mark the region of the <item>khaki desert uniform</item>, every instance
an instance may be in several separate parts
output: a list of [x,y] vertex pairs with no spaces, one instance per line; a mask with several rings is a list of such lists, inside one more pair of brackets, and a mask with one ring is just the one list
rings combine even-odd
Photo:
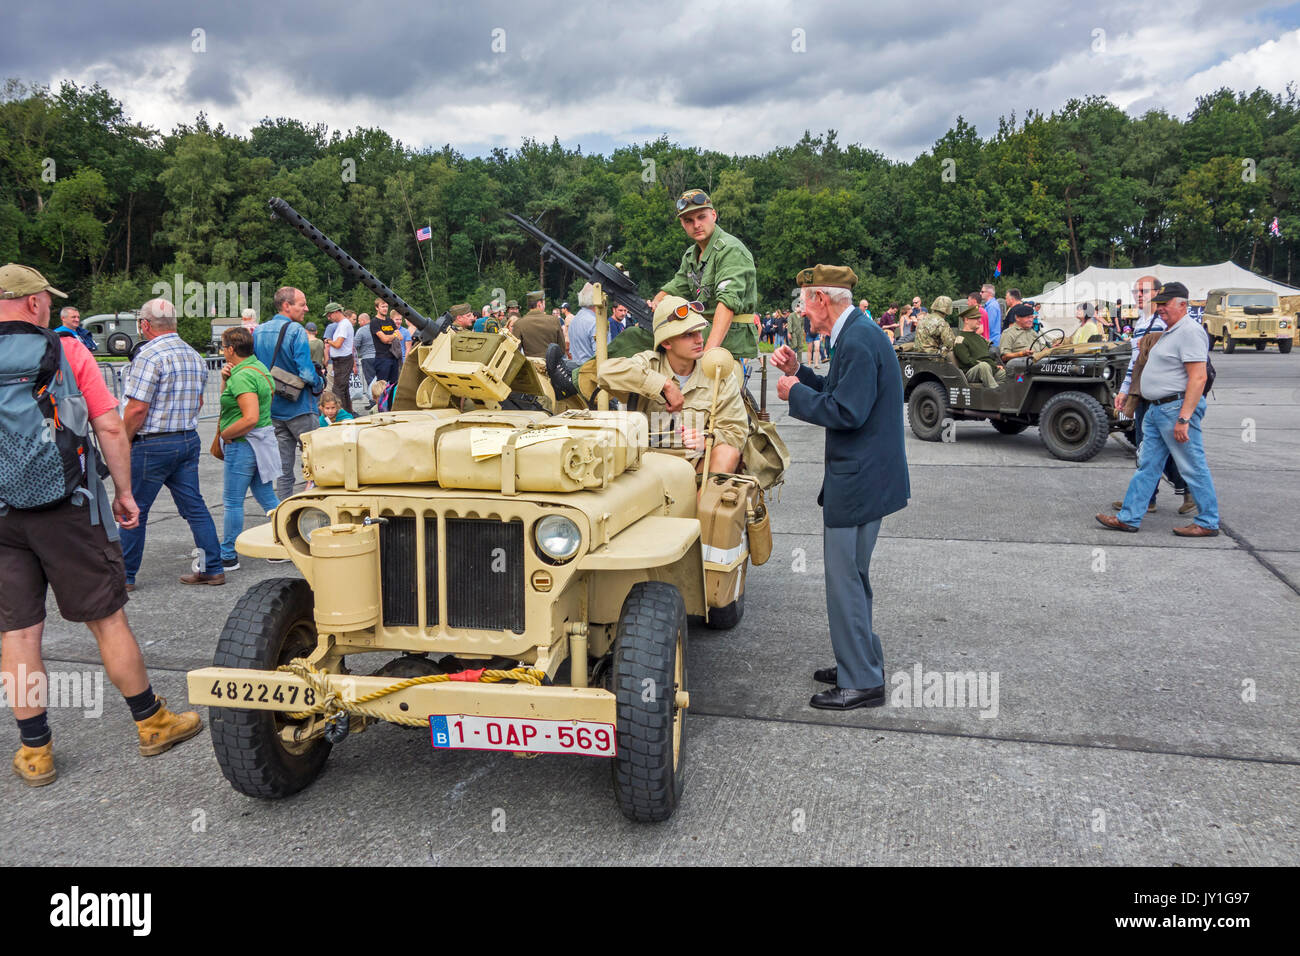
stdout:
[[[667,294],[700,301],[710,325],[703,333],[706,343],[711,330],[711,320],[719,302],[736,313],[722,345],[738,360],[757,357],[758,345],[756,272],[752,254],[741,241],[716,225],[702,256],[695,242],[684,252],[677,274],[661,288]],[[630,326],[609,345],[609,356],[624,358],[652,348],[653,338],[651,332],[638,326]]]
[[1011,352],[1021,351],[1030,348],[1038,337],[1039,333],[1034,332],[1032,328],[1023,329],[1014,324],[1002,332],[999,349],[1002,357]]
[[[642,352],[630,357],[609,359],[600,365],[597,383],[623,401],[624,394],[635,393],[635,409],[646,414],[650,421],[650,446],[680,447],[680,436],[675,434],[676,429],[683,426],[704,432],[713,397],[713,382],[702,375],[699,362],[684,383],[677,379],[684,399],[682,412],[669,414],[662,393],[665,382],[671,377],[676,378],[664,353],[655,350]],[[740,386],[735,376],[728,376],[720,383],[715,421],[715,442],[743,450],[749,431],[748,418],[740,393]],[[698,458],[699,453],[692,453],[691,458]]]
[[991,351],[990,343],[977,332],[963,332],[957,334],[954,339],[953,354],[968,379],[974,380],[987,387],[996,387],[1004,383],[1006,373]]
[[538,309],[533,309],[518,319],[512,332],[520,340],[523,353],[529,358],[544,358],[548,347],[552,343],[558,343],[563,349],[565,345],[564,331],[558,319],[548,313]]

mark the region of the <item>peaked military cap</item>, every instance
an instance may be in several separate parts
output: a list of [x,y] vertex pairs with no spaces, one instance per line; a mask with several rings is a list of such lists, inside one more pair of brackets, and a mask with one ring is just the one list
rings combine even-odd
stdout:
[[796,277],[797,284],[802,287],[811,286],[821,286],[851,289],[858,283],[858,278],[851,268],[843,266],[824,265],[819,264],[812,267],[801,270]]
[[466,303],[459,303],[452,306],[449,310],[449,312],[452,317],[458,317],[469,313],[472,311],[470,306]]

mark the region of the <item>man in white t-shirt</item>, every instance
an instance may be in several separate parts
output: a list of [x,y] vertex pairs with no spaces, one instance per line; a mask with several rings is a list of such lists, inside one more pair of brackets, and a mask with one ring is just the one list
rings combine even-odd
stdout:
[[340,406],[353,413],[349,384],[355,358],[355,348],[354,343],[355,331],[341,304],[331,301],[325,308],[324,314],[327,321],[334,323],[332,337],[326,339],[330,352],[330,363],[333,374],[333,392],[339,397]]

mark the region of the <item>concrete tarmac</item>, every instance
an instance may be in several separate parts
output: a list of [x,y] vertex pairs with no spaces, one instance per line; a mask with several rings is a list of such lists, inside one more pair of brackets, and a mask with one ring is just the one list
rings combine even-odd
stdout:
[[[1300,863],[1300,524],[1294,496],[1300,481],[1300,357],[1251,352],[1213,356],[1219,376],[1205,421],[1205,439],[1226,533],[1201,542],[1176,538],[1169,529],[1187,522],[1167,485],[1138,535],[1110,533],[1092,518],[1123,494],[1134,467],[1133,451],[1115,436],[1093,461],[1076,465],[1051,458],[1034,430],[1003,437],[985,423],[959,423],[952,443],[925,443],[906,432],[913,498],[907,510],[886,519],[873,560],[874,624],[884,645],[891,704],[837,715],[808,708],[813,670],[833,663],[826,623],[818,491],[822,469],[822,432],[788,417],[770,376],[767,404],[795,459],[772,510],[775,545],[770,562],[749,572],[745,620],[731,632],[691,630],[687,784],[680,810],[667,824],[627,823],[614,804],[608,766],[594,758],[433,751],[426,732],[381,725],[336,746],[320,779],[294,798],[270,803],[239,795],[221,777],[207,732],[160,757],[140,758],[126,706],[105,680],[101,717],[68,707],[51,711],[59,780],[31,790],[10,774],[0,782],[0,860],[7,863],[136,865],[586,863],[1289,865]],[[248,585],[295,571],[248,558],[223,588],[182,586],[194,542],[164,490],[150,517],[146,556],[128,610],[158,691],[183,707],[186,670],[209,664],[225,616]],[[51,596],[44,648],[50,670],[103,674],[88,631],[62,621]],[[932,674],[971,674],[984,681],[974,700],[933,692]],[[221,531],[221,465],[206,456],[201,472],[205,496]],[[248,522],[262,520],[250,497]]]

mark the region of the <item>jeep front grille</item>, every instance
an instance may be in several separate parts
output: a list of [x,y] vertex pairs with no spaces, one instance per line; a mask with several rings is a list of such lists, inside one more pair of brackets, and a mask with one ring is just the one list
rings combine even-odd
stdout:
[[[446,517],[445,521],[447,610],[445,620],[450,628],[525,631],[524,581],[524,527],[521,521],[504,522],[494,519]],[[423,515],[424,557],[421,581],[416,517],[388,515],[380,530],[380,563],[382,618],[384,626],[419,626],[420,593],[424,595],[425,626],[436,626],[441,619],[439,604],[438,518],[434,515]]]

